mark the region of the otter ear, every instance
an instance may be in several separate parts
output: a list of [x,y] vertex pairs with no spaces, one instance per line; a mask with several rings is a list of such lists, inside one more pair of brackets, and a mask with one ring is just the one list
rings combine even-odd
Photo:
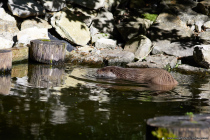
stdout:
[[110,69],[111,72],[113,72],[113,69]]

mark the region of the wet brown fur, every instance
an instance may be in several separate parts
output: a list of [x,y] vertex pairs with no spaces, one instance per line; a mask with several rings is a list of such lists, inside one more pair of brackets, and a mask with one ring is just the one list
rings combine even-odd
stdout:
[[112,73],[117,76],[114,78],[120,79],[124,79],[138,82],[143,83],[151,83],[160,85],[164,85],[169,86],[174,85],[174,86],[178,84],[178,82],[174,79],[170,73],[165,70],[157,68],[124,68],[113,66],[109,66],[97,70],[97,73],[99,77],[111,77],[107,74],[110,73]]

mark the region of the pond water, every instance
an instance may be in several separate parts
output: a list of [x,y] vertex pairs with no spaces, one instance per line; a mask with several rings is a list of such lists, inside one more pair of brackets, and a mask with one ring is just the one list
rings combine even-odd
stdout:
[[70,139],[83,140],[87,139],[114,140],[121,139],[136,140],[145,139],[146,131],[146,123],[147,119],[157,116],[171,115],[183,115],[187,112],[192,112],[196,114],[203,113],[210,113],[210,93],[209,76],[196,74],[192,75],[183,74],[176,72],[170,72],[180,84],[173,89],[158,94],[149,86],[127,81],[107,79],[98,79],[94,76],[97,68],[92,68],[84,66],[67,65],[64,67],[56,67],[47,65],[33,64],[18,64],[13,66],[13,68],[11,76],[0,76],[0,140],[24,140],[28,139],[33,140],[63,140]]

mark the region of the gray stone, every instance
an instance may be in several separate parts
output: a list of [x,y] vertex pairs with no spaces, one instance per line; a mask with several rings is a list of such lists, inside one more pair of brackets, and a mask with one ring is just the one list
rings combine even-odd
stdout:
[[181,64],[183,65],[180,65],[176,68],[179,70],[187,72],[198,73],[202,73],[200,72],[205,73],[210,73],[210,69],[208,69],[197,67],[192,66],[185,64]]
[[207,30],[206,32],[201,32],[198,36],[200,40],[201,40],[203,44],[209,44],[210,42],[210,37],[209,39],[210,33],[210,31]]
[[82,6],[90,9],[98,9],[104,7],[104,4],[105,0],[99,0],[95,1],[91,0],[67,0],[67,2],[74,3]]
[[94,20],[93,18],[93,22],[91,26],[92,26],[97,30],[94,32],[99,33],[106,33],[113,34],[114,28],[114,18],[112,13],[107,11],[101,10],[100,13],[99,12],[97,16]]
[[202,66],[206,68],[209,68],[210,62],[210,45],[197,45],[194,49],[193,55],[195,62]]
[[66,0],[41,0],[42,4],[43,4],[44,8],[50,11],[59,11],[63,8],[66,7]]
[[116,46],[117,45],[115,40],[103,38],[102,38],[98,40],[97,40],[95,44],[95,47],[98,49],[103,49],[101,48],[106,49],[114,49]]
[[166,53],[164,54],[172,55],[178,57],[184,57],[191,56],[193,55],[193,51],[194,49],[195,43],[191,41],[185,42],[187,41],[173,42],[166,40],[160,40],[157,42],[153,42],[153,47],[152,54],[161,54]]
[[199,2],[195,8],[197,12],[204,14],[209,16],[210,14],[210,6],[209,2],[210,2],[209,0],[204,0],[200,2]]
[[51,24],[56,30],[59,35],[64,38],[75,44],[80,45],[82,46],[87,44],[89,42],[90,38],[90,32],[88,28],[85,23],[82,22],[84,19],[78,15],[73,14],[70,10],[64,10],[55,14],[51,19]]
[[77,50],[71,52],[66,54],[66,61],[69,62],[85,63],[90,64],[103,64],[105,60],[109,65],[115,64],[119,64],[132,62],[134,59],[134,54],[130,52],[124,51],[120,49],[110,50],[109,49],[99,50],[95,48],[90,52],[85,52]]
[[145,61],[141,61],[129,63],[128,62],[127,66],[132,67],[143,67],[158,68],[168,68],[166,67],[174,68],[176,66],[177,62],[177,58],[175,56],[171,56],[159,54],[160,55],[154,55],[148,56],[143,60]]
[[45,28],[49,29],[52,28],[51,24],[50,26],[48,22],[44,20],[37,17],[34,17],[36,18],[24,20],[21,25],[21,30],[23,30],[27,28],[37,27],[38,28]]
[[14,0],[8,0],[8,6],[9,10],[13,13],[12,14],[21,18],[25,18],[30,16],[34,16],[43,15],[45,14],[45,9],[35,1],[33,0],[18,0],[20,1]]
[[135,54],[135,58],[139,60],[140,58],[140,60],[147,56],[150,53],[151,49],[150,51],[152,44],[152,43],[146,36],[142,35],[140,35],[140,36],[132,38],[132,39],[127,42],[124,48],[125,51],[127,51],[131,52]]
[[102,38],[108,39],[112,38],[112,35],[111,35],[107,33],[98,33],[91,36],[91,43],[94,43],[98,40]]

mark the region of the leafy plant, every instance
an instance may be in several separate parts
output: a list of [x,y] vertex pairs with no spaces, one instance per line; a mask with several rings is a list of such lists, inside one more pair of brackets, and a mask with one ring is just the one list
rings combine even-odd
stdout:
[[144,15],[143,13],[143,17],[146,19],[150,20],[154,22],[156,19],[158,15],[156,14],[145,13]]
[[165,128],[159,128],[155,131],[152,131],[152,135],[157,138],[159,139],[157,140],[161,140],[170,138],[170,140],[175,140],[176,139],[176,135],[175,135],[167,129]]

